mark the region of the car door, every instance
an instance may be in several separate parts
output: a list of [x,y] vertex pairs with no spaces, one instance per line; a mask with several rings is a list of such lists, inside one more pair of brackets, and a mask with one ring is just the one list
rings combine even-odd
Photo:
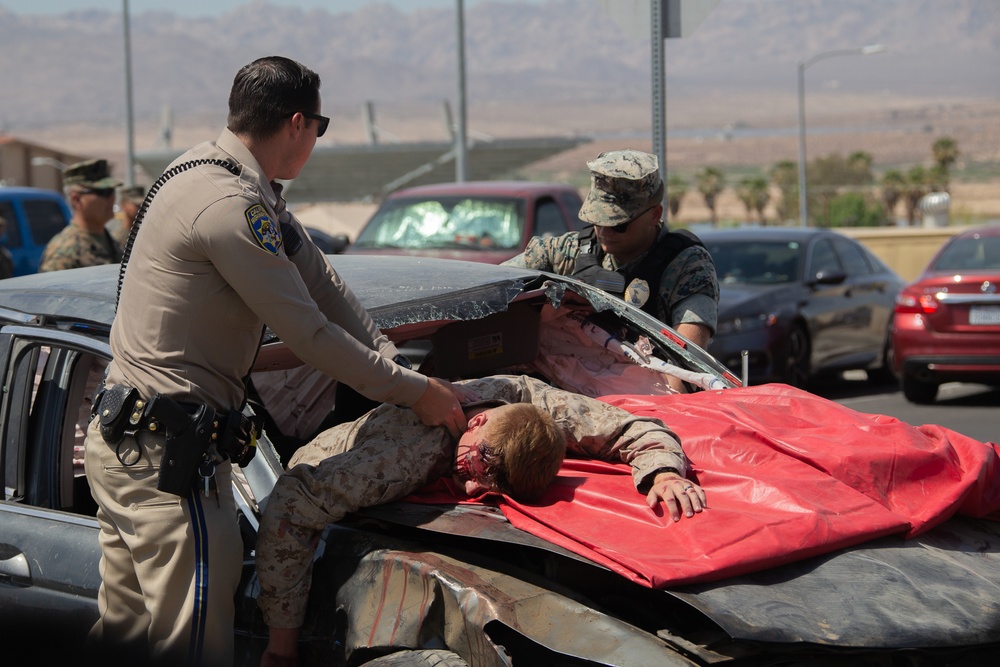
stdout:
[[881,352],[887,332],[888,319],[891,314],[892,296],[887,295],[888,287],[884,277],[876,274],[862,247],[848,238],[835,236],[832,241],[847,273],[845,299],[849,302],[848,311],[850,338],[843,352],[845,363],[874,359]]
[[855,316],[847,294],[849,290],[846,281],[846,271],[829,235],[824,235],[815,240],[809,248],[805,280],[810,292],[802,309],[809,325],[811,349],[811,370],[819,371],[850,349]]
[[93,393],[111,354],[106,342],[84,335],[10,323],[0,330],[0,364],[5,388],[0,413],[0,468],[4,475],[5,494],[0,506],[0,623],[6,629],[48,627],[59,641],[81,641],[97,617],[96,597],[100,582],[97,514],[82,467],[82,446]]

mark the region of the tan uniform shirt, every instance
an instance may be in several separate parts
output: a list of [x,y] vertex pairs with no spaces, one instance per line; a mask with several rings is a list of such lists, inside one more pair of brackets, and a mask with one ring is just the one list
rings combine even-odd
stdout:
[[225,129],[217,141],[204,143],[185,153],[172,166],[203,157],[228,160],[240,166],[237,177],[220,165],[199,165],[168,179],[155,195],[141,225],[130,258],[111,335],[112,362],[107,383],[134,386],[147,398],[157,392],[187,401],[207,403],[217,409],[239,408],[244,398],[243,380],[253,362],[264,324],[270,327],[300,359],[373,399],[411,407],[423,393],[428,379],[390,361],[397,351],[376,326],[294,217],[284,212],[304,242],[301,250],[290,259],[285,253],[275,208],[278,200],[255,158],[237,136]]
[[[451,472],[454,465],[456,441],[444,428],[423,426],[412,412],[384,404],[357,420],[328,429],[297,451],[287,472],[280,476],[266,503],[258,535],[256,567],[262,584],[258,603],[269,626],[285,628],[302,626],[310,587],[314,538],[327,524],[341,520],[348,513],[366,507],[398,500]],[[631,464],[634,483],[637,488],[651,481],[653,473],[664,467],[673,467],[685,476],[690,468],[676,435],[658,419],[635,415],[601,401],[558,389],[526,376],[498,376],[461,382],[483,402],[498,404],[525,402],[534,404],[550,414],[566,436],[569,455]]]

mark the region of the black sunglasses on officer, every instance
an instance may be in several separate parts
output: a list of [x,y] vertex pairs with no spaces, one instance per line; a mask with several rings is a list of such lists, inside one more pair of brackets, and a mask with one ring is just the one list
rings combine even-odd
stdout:
[[312,112],[304,111],[299,112],[291,112],[284,117],[291,117],[296,113],[300,113],[306,118],[318,121],[319,125],[317,131],[317,139],[323,136],[327,130],[330,123],[330,118]]

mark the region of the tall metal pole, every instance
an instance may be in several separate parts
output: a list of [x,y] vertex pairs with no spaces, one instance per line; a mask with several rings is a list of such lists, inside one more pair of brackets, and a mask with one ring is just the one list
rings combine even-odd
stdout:
[[135,181],[134,174],[134,123],[131,64],[130,29],[129,5],[128,0],[123,0],[124,49],[125,61],[126,134],[126,157],[125,180],[127,186],[133,186]]
[[455,148],[456,182],[464,182],[468,179],[467,164],[466,93],[465,70],[464,25],[464,0],[456,0],[456,8],[457,24],[456,28],[457,42],[457,69],[458,77],[457,84],[458,108],[457,125],[455,135]]
[[870,55],[884,52],[887,48],[880,44],[876,44],[863,47],[848,49],[840,49],[820,53],[798,63],[797,74],[798,104],[798,166],[800,226],[808,226],[807,186],[806,177],[805,121],[804,98],[804,76],[806,68],[822,59],[839,56],[858,55]]
[[[666,183],[666,153],[665,140],[666,134],[665,81],[665,64],[664,3],[659,0],[651,0],[650,5],[651,46],[652,92],[652,131],[653,151],[658,157],[660,174],[662,182]],[[664,198],[666,194],[664,189]]]
[[807,210],[806,177],[805,119],[804,104],[804,79],[805,63],[800,61],[798,65],[798,171],[800,226],[808,226]]

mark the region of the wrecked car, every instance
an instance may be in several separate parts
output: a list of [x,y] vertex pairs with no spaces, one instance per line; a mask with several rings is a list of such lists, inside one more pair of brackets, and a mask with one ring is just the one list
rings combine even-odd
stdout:
[[[581,548],[580,540],[543,527],[556,503],[536,508],[470,503],[398,502],[362,510],[326,530],[318,550],[301,653],[302,665],[599,665],[936,664],[986,659],[1000,647],[1000,526],[982,518],[991,512],[990,497],[960,517],[939,508],[920,530],[891,502],[883,512],[846,486],[835,486],[868,513],[845,511],[833,500],[816,511],[812,488],[825,488],[828,461],[805,467],[793,433],[774,421],[794,422],[812,409],[823,424],[834,410],[803,392],[787,396],[782,386],[742,388],[737,377],[702,350],[646,314],[589,286],[544,272],[449,260],[331,255],[329,259],[387,335],[425,372],[454,379],[502,373],[532,374],[562,388],[619,402],[629,410],[673,409],[679,432],[709,497],[710,509],[650,551],[670,552],[675,560],[658,561],[656,578],[611,549]],[[14,641],[59,636],[59,642],[32,643],[33,656],[72,655],[96,617],[100,579],[96,511],[79,459],[91,400],[110,355],[107,337],[114,314],[118,266],[101,266],[0,281],[0,366],[4,374],[0,451],[6,496],[0,506],[0,624]],[[234,483],[244,543],[244,574],[237,597],[237,665],[258,665],[267,630],[257,609],[254,549],[260,508],[287,458],[282,451],[339,418],[337,385],[319,380],[274,336],[267,336],[254,369],[255,405],[271,417],[254,458]],[[755,501],[810,523],[799,546],[783,541],[755,551],[763,521],[740,510]],[[718,446],[738,437],[764,442],[766,451],[785,450],[785,459],[769,478],[770,464]],[[946,459],[958,447],[966,457],[996,449],[939,432],[906,433],[932,439]],[[736,552],[720,575],[695,548]],[[758,419],[733,401],[743,393],[773,409]],[[792,477],[799,464],[806,482],[794,493],[781,490],[779,478]],[[711,513],[743,532],[722,533],[700,519]],[[686,393],[676,394],[665,380],[667,374],[683,379]],[[628,537],[605,530],[610,547]],[[870,517],[863,532],[852,527],[859,516]]]

